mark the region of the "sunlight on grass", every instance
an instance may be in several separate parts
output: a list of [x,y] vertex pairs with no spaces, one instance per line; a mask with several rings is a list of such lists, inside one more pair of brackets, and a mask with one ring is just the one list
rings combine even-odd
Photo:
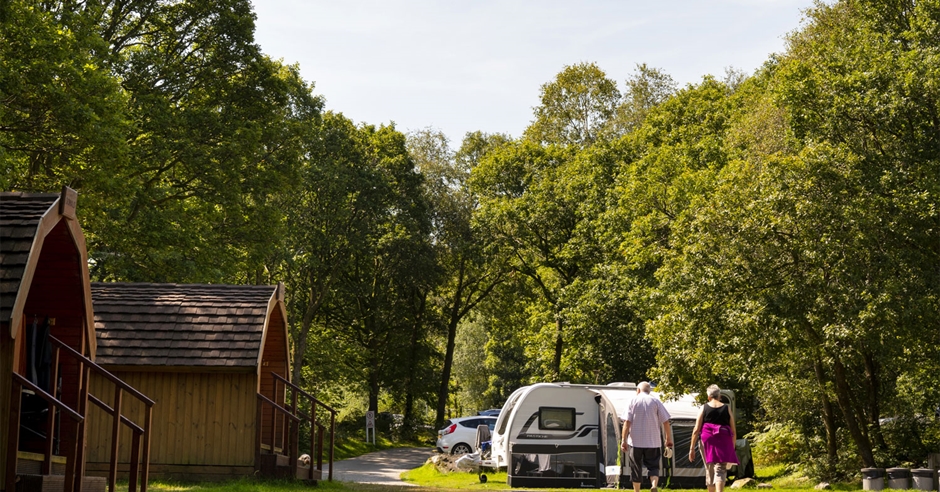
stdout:
[[428,463],[419,468],[403,473],[403,479],[407,482],[420,486],[438,489],[462,489],[485,490],[508,489],[506,472],[493,473],[489,471],[485,473],[488,479],[486,483],[481,483],[477,473],[469,472],[462,472],[442,473],[432,464]]

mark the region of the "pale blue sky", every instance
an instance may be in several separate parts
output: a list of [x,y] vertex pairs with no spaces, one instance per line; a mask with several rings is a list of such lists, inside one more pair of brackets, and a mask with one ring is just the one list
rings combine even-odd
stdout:
[[539,103],[539,89],[567,65],[594,61],[622,87],[639,62],[662,69],[682,85],[698,82],[708,73],[722,78],[728,66],[751,73],[773,53],[785,50],[785,35],[801,26],[802,11],[813,4],[812,0],[608,0],[604,1],[516,0],[482,1],[253,0],[257,17],[256,40],[267,55],[300,64],[302,77],[315,83],[315,93],[325,96],[327,109],[340,112],[356,122],[378,124],[393,121],[402,132],[429,127],[444,130],[456,148],[466,132],[478,130],[519,136],[532,119],[532,108]]

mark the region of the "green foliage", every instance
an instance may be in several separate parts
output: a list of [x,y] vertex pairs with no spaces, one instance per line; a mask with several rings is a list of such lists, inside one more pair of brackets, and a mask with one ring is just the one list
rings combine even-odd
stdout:
[[751,441],[752,451],[752,456],[756,463],[762,465],[769,465],[788,464],[798,462],[801,457],[803,444],[799,430],[792,425],[782,424],[771,424],[762,431],[752,433],[746,436]]
[[607,121],[613,117],[620,99],[620,93],[614,81],[606,77],[605,73],[594,63],[582,63],[574,65],[567,66],[558,74],[553,82],[544,84],[541,88],[541,105],[535,108],[535,120],[526,131],[526,136],[537,142],[586,146],[595,142]]

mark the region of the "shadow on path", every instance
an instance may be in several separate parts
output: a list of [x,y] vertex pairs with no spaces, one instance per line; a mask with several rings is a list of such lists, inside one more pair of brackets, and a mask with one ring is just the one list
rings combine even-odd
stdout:
[[401,480],[400,475],[404,472],[421,466],[435,453],[433,448],[395,448],[370,453],[357,457],[335,462],[334,467],[334,479],[339,481],[363,483],[398,485],[410,485]]

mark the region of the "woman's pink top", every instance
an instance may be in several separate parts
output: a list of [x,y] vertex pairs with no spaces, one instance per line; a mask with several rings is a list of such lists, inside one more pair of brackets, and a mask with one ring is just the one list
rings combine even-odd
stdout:
[[730,425],[730,417],[729,408],[726,404],[716,408],[706,404],[703,408],[703,426],[701,436],[704,449],[705,463],[739,463],[735,450],[735,445]]

